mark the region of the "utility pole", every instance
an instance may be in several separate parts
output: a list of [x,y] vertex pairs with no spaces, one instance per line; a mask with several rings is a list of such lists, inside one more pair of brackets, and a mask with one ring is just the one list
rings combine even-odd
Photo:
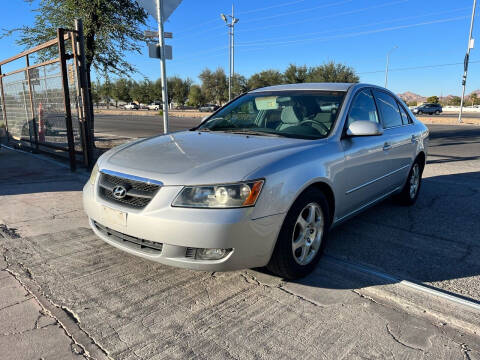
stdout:
[[474,46],[474,39],[472,39],[472,34],[473,30],[475,13],[476,9],[476,0],[474,0],[473,3],[472,13],[471,20],[469,35],[467,50],[464,61],[464,72],[462,80],[462,94],[458,122],[462,124],[462,118],[464,99],[466,87],[466,82],[468,70],[469,59],[470,51]]
[[388,51],[386,61],[385,79],[385,86],[383,87],[387,88],[388,82],[388,78],[389,64],[389,60],[391,52],[398,48],[398,46],[396,45]]
[[[229,30],[229,102],[232,98],[232,90],[234,74],[235,74],[234,69],[234,30],[235,24],[240,20],[234,17],[234,6],[232,3],[232,14],[230,15],[220,14],[221,17],[225,22]],[[227,17],[228,17],[232,20],[229,24]]]
[[158,33],[160,48],[160,54],[161,82],[162,92],[163,114],[163,120],[164,134],[168,134],[168,94],[166,72],[165,44],[164,36],[164,32],[163,21],[164,23],[163,14],[163,0],[156,0],[157,9],[158,27]]

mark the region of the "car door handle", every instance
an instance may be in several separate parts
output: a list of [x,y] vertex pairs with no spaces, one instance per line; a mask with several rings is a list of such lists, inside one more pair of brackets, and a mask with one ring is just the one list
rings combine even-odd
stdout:
[[392,145],[388,143],[384,143],[383,150],[383,151],[387,151],[391,149],[392,147]]

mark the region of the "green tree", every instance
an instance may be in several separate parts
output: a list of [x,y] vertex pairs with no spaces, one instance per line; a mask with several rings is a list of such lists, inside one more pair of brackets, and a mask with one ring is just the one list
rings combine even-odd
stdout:
[[276,85],[284,83],[283,74],[276,70],[269,69],[252,75],[248,81],[248,87],[251,89],[261,88],[262,87]]
[[428,97],[426,101],[428,102],[426,103],[433,103],[438,104],[439,102],[439,97],[437,96],[432,96]]
[[[130,74],[135,71],[135,67],[127,61],[126,54],[132,52],[141,53],[142,40],[144,40],[143,29],[146,23],[147,15],[143,8],[134,0],[40,0],[36,2],[24,0],[37,6],[32,10],[36,15],[32,26],[27,25],[7,31],[5,35],[20,32],[17,43],[26,48],[31,48],[56,37],[57,28],[73,28],[75,18],[83,18],[86,59],[86,66],[88,86],[91,90],[91,68],[117,74]],[[51,58],[57,56],[54,46],[46,56]],[[94,126],[92,117],[92,133]]]
[[106,103],[107,109],[111,108],[110,107],[110,101],[112,97],[113,87],[111,82],[108,75],[109,74],[105,75],[105,81],[99,88],[99,94],[102,101]]
[[459,106],[461,102],[461,98],[457,96],[454,96],[449,99],[448,104],[454,106]]
[[217,104],[223,104],[228,98],[228,87],[227,78],[223,69],[219,68],[214,72],[207,68],[208,69],[203,70],[199,77],[202,82],[201,88],[205,98],[205,102],[213,102]]
[[248,83],[247,79],[243,76],[238,74],[235,74],[232,81],[232,96],[233,98],[238,96],[248,91]]
[[417,106],[417,101],[411,101],[407,102],[407,105],[410,106]]
[[285,83],[293,84],[296,83],[304,83],[307,79],[308,70],[306,66],[307,65],[299,66],[298,66],[294,64],[290,64],[284,72],[284,75],[283,73]]
[[[144,40],[143,31],[147,15],[135,0],[39,0],[37,7],[32,11],[36,13],[34,24],[30,26],[25,26],[11,30],[7,34],[19,31],[21,34],[17,41],[21,45],[29,48],[52,39],[56,37],[57,28],[73,28],[75,18],[83,18],[87,66],[87,70],[90,74],[91,66],[110,72],[123,74],[135,71],[134,66],[127,62],[125,56],[126,52],[141,52],[140,41]],[[32,0],[24,0],[31,4]]]
[[183,106],[187,100],[189,94],[190,88],[192,81],[189,79],[184,80],[180,78],[175,76],[170,78],[167,86],[168,92],[171,92],[171,96],[173,101],[178,105]]
[[332,61],[316,67],[309,68],[307,73],[306,82],[336,82],[355,83],[359,82],[359,78],[356,74],[354,69],[350,67],[343,64],[337,64]]
[[134,84],[130,90],[129,94],[134,101],[144,104],[148,104],[152,102],[154,97],[154,86],[151,81],[147,80],[142,81]]
[[188,101],[189,106],[198,107],[202,106],[205,102],[204,97],[202,93],[201,87],[197,85],[191,85],[189,92]]
[[474,105],[478,105],[479,103],[479,101],[477,93],[473,92],[470,96],[470,100],[472,104],[472,106]]
[[129,92],[133,85],[133,81],[123,78],[119,78],[113,85],[112,90],[112,94],[113,100],[114,98],[117,104],[115,105],[118,106],[118,101],[127,102],[131,102],[132,98]]

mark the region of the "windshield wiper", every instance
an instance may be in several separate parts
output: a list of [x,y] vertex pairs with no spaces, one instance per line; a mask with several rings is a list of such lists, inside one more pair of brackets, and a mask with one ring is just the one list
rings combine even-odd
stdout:
[[225,129],[227,130],[222,130],[222,131],[230,133],[238,134],[253,135],[265,136],[282,137],[282,135],[281,134],[268,132],[262,131],[258,131],[247,129]]

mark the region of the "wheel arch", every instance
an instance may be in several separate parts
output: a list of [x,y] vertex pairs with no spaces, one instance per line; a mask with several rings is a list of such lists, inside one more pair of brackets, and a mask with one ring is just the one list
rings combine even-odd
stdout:
[[334,192],[332,188],[327,182],[321,181],[317,181],[312,183],[307,186],[299,193],[295,199],[295,200],[302,194],[306,191],[311,188],[315,188],[321,191],[325,196],[326,197],[329,208],[329,224],[331,225],[333,221],[335,214],[335,196]]
[[415,161],[418,161],[420,163],[422,171],[424,170],[426,163],[426,155],[424,151],[420,151],[417,155]]

